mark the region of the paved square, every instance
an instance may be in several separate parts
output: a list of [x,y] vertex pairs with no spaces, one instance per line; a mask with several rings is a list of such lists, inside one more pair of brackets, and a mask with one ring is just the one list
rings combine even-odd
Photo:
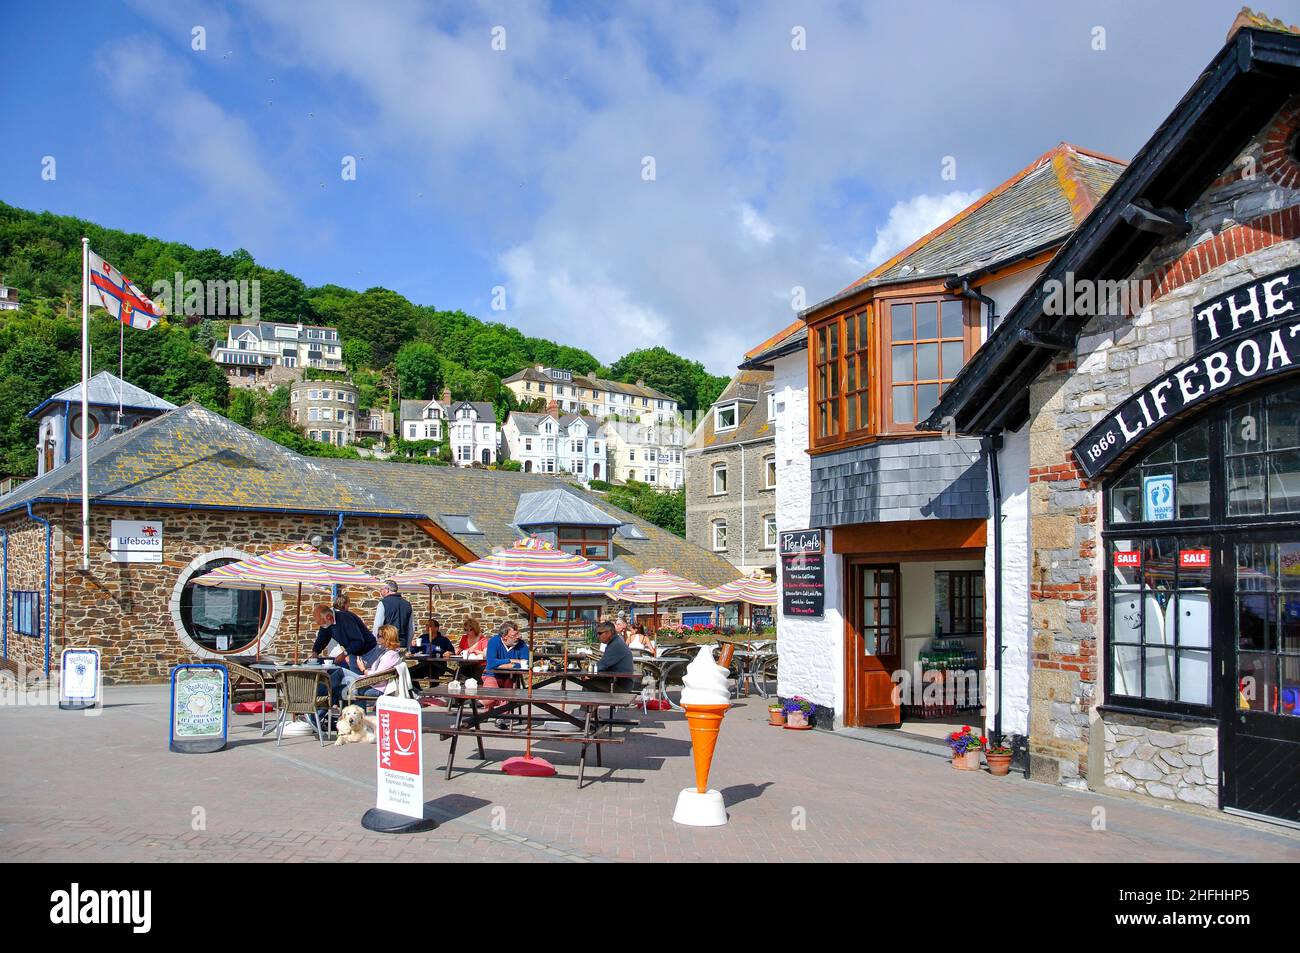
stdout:
[[[606,747],[605,769],[589,769],[586,787],[576,790],[576,746],[543,742],[536,747],[559,767],[560,776],[544,780],[502,776],[499,761],[522,750],[522,739],[487,740],[490,761],[482,765],[463,743],[452,781],[442,780],[448,744],[426,731],[426,800],[443,822],[435,832],[400,837],[371,834],[358,821],[374,799],[374,749],[368,745],[320,748],[314,737],[286,739],[280,748],[258,734],[258,717],[236,716],[228,750],[207,756],[168,753],[166,686],[106,688],[106,706],[97,717],[45,707],[0,707],[0,859],[38,861],[360,860],[398,857],[415,861],[766,861],[869,860],[1020,861],[1294,861],[1300,858],[1300,838],[1290,833],[1226,818],[1197,816],[1113,797],[1068,791],[1026,781],[953,771],[942,758],[815,732],[788,732],[767,726],[765,704],[754,698],[732,709],[723,725],[711,781],[725,795],[731,821],[723,828],[689,830],[670,821],[677,793],[692,783],[689,733],[679,713],[637,714],[645,725],[627,745]],[[447,723],[447,715],[427,713],[426,728]],[[1098,808],[1104,811],[1105,831],[1092,829]]]

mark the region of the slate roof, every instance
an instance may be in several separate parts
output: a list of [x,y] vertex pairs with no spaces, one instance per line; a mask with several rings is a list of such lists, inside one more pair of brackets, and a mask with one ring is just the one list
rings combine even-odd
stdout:
[[446,409],[448,418],[453,418],[462,406],[470,406],[476,413],[480,422],[490,421],[495,423],[495,409],[492,403],[460,400],[453,400]]
[[1070,235],[1124,169],[1124,161],[1062,142],[989,193],[858,280],[850,288],[926,278],[967,275],[1012,260],[1061,241]]
[[597,526],[618,527],[625,521],[611,516],[590,502],[565,489],[556,488],[522,493],[519,497],[513,520],[514,525],[520,527],[571,525],[576,526]]
[[[412,515],[410,509],[376,490],[347,481],[321,465],[321,458],[304,457],[193,402],[108,439],[89,450],[88,465],[91,501],[266,510]],[[75,502],[80,500],[80,466],[74,462],[29,481],[3,499],[1,513],[35,502]]]
[[651,399],[676,401],[677,399],[649,386],[610,380],[577,373],[571,373],[571,379],[565,380],[554,378],[532,365],[503,379],[502,384],[526,381],[554,384],[572,385],[576,387],[625,393],[631,396],[646,397]]
[[[610,504],[606,499],[551,475],[372,461],[322,458],[319,462],[342,479],[369,487],[424,515],[448,531],[477,556],[487,555],[495,548],[508,546],[523,533],[514,522],[522,496],[540,491],[561,490],[640,530],[647,539],[628,539],[616,533],[613,543],[613,559],[606,565],[622,575],[633,575],[650,568],[663,567],[712,587],[738,577],[737,569],[719,556]],[[454,533],[442,515],[468,514],[481,533]]]
[[557,419],[560,429],[567,430],[571,423],[580,419],[586,423],[590,432],[594,433],[601,427],[602,423],[599,419],[586,415],[570,413],[557,413],[553,415],[542,413],[511,411],[507,420],[513,420],[516,428],[520,434],[534,435],[538,433],[538,423],[547,418],[553,416]]
[[[775,422],[768,420],[766,394],[771,391],[773,376],[771,370],[740,370],[733,378],[703,418],[692,439],[691,450],[695,451],[716,449],[741,443],[764,439],[775,440]],[[715,430],[716,416],[714,409],[728,404],[738,400],[738,419],[736,428],[719,433]]]
[[321,338],[308,338],[306,331],[311,330],[337,330],[332,326],[303,324],[301,333],[293,338],[277,336],[274,329],[280,327],[297,329],[298,325],[293,322],[258,322],[249,324],[239,323],[230,326],[227,340],[236,340],[241,336],[249,334],[260,340],[276,342],[296,342],[335,345],[341,343],[337,338],[327,341]]
[[[103,371],[90,378],[88,385],[88,403],[116,407],[120,401],[126,408],[165,411],[174,410],[176,405],[122,379],[107,371]],[[81,381],[48,398],[26,415],[35,418],[49,405],[67,402],[80,404],[82,392]]]

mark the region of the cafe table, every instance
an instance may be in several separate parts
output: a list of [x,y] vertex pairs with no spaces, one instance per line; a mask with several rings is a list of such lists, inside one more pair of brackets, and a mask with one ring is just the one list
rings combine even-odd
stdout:
[[[296,671],[316,673],[321,672],[331,672],[339,667],[331,661],[325,660],[319,663],[289,663],[266,661],[253,662],[247,666],[253,670],[267,672],[273,675],[283,672]],[[262,729],[263,736],[275,730],[275,724],[270,724]]]
[[[612,735],[613,727],[635,723],[599,718],[599,708],[631,708],[640,700],[637,694],[580,690],[538,689],[535,684],[531,692],[526,688],[479,688],[475,691],[451,690],[445,686],[422,692],[421,696],[445,699],[456,715],[452,728],[432,728],[442,739],[450,738],[445,778],[450,781],[459,738],[465,736],[475,738],[480,760],[486,760],[483,738],[509,738],[524,740],[520,733],[483,726],[503,719],[528,722],[532,717],[532,708],[540,709],[552,720],[567,723],[578,729],[577,735],[546,735],[547,741],[580,744],[578,786],[583,787],[588,748],[595,747],[598,767],[603,765],[600,747],[606,744],[621,744],[624,739]],[[481,708],[478,702],[489,701],[500,703],[490,709]],[[516,714],[523,708],[526,714]]]

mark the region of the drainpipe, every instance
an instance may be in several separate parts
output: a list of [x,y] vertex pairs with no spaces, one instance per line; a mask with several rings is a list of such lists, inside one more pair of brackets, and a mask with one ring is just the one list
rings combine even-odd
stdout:
[[987,435],[987,442],[994,516],[993,524],[994,574],[994,658],[995,700],[993,737],[1000,742],[1002,738],[1002,704],[1003,696],[1002,673],[1003,634],[1002,613],[1003,598],[1002,537],[1002,495],[1000,479],[1000,465],[998,453],[1002,446],[1003,440],[1001,433]]
[[971,288],[968,279],[962,279],[960,288],[958,292],[962,297],[979,302],[987,307],[988,323],[988,335],[992,335],[997,316],[997,306],[994,299],[978,291]]
[[[332,555],[336,560],[339,555],[339,538],[344,522],[344,512],[339,512],[337,516],[337,522],[332,535]],[[338,596],[338,585],[332,586],[332,596],[331,601]]]
[[44,673],[45,677],[49,678],[50,668],[50,634],[51,616],[50,599],[52,591],[51,577],[52,573],[52,528],[48,519],[35,515],[30,501],[25,504],[28,518],[45,526],[46,543],[45,548],[45,570]]
[[8,610],[9,602],[7,578],[7,564],[9,536],[7,528],[0,528],[0,545],[2,545],[2,556],[0,556],[0,657],[8,659],[7,645],[8,625]]

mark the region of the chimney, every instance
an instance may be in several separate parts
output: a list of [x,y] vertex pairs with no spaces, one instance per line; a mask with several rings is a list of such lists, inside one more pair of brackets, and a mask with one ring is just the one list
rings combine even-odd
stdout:
[[636,386],[640,387],[644,387],[645,383],[644,379],[638,378],[636,381]]
[[553,399],[549,399],[546,406],[547,413],[558,416],[559,412],[559,408],[557,402]]
[[441,402],[445,405],[451,404],[452,396],[449,387],[444,387],[441,397]]

